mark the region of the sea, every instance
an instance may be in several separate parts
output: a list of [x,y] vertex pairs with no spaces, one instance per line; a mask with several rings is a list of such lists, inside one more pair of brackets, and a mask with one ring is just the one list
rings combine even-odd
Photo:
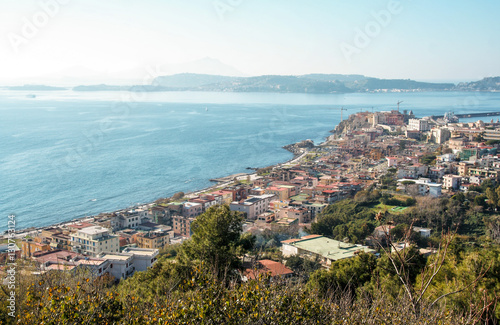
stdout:
[[77,218],[126,208],[170,196],[179,191],[188,192],[202,189],[212,185],[210,179],[237,173],[249,172],[248,167],[256,168],[276,164],[292,158],[292,154],[281,147],[308,138],[319,144],[325,139],[340,121],[342,111],[344,120],[350,114],[362,111],[385,111],[395,109],[400,100],[400,110],[412,110],[417,117],[442,114],[449,111],[460,113],[500,111],[500,93],[472,92],[357,93],[347,94],[220,93],[212,92],[100,92],[46,91],[33,92],[0,90],[0,233],[8,228],[8,215],[16,215],[16,229],[46,226]]

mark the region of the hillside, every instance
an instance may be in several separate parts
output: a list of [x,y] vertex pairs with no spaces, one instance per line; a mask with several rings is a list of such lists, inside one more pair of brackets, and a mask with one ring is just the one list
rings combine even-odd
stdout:
[[489,77],[483,79],[479,81],[464,83],[459,83],[456,87],[457,90],[466,91],[500,91],[500,77]]
[[150,85],[121,86],[99,85],[78,86],[73,88],[74,91],[108,91],[119,90],[142,91],[202,91],[225,92],[268,92],[291,93],[316,93],[320,94],[339,93],[393,91],[495,91],[500,90],[500,77],[486,78],[480,81],[458,84],[421,82],[408,79],[384,79],[368,77],[361,75],[322,74],[311,74],[296,76],[268,75],[249,77],[236,77],[204,74],[182,73],[172,75],[156,77]]

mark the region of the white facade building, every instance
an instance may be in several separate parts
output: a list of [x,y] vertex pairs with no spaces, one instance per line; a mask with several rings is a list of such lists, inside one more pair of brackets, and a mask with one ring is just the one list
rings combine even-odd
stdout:
[[157,261],[157,257],[159,253],[158,249],[127,248],[121,253],[105,253],[101,254],[100,258],[108,261],[109,263],[108,272],[113,275],[117,279],[124,279],[132,276],[135,271],[145,271]]
[[108,229],[98,226],[93,226],[84,228],[71,235],[71,239],[73,250],[74,251],[94,257],[103,252],[119,252],[119,237],[111,235]]
[[448,174],[443,176],[443,187],[446,189],[450,189],[455,190],[459,189],[461,179],[463,178],[460,176]]
[[276,195],[272,194],[263,194],[265,195],[254,196],[247,199],[241,202],[235,201],[230,204],[230,211],[239,211],[245,213],[248,220],[253,220],[257,219],[257,216],[263,213],[268,210],[270,202],[276,198]]
[[431,129],[427,120],[419,119],[409,119],[407,129],[409,130],[424,131],[422,132],[428,131]]

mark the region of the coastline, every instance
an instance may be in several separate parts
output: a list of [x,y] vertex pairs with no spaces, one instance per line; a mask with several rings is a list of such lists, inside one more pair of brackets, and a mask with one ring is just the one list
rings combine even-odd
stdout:
[[[30,227],[16,230],[14,238],[18,239],[35,234],[39,234],[42,229],[58,226],[63,226],[83,222],[86,220],[90,220],[104,213],[113,213],[132,209],[147,208],[154,206],[156,201],[168,198],[164,197],[162,198],[158,198],[150,202],[131,206],[124,208],[111,211],[103,211],[96,215],[85,216],[45,226],[35,227]],[[281,167],[288,164],[298,163],[308,153],[308,149],[304,149],[298,154],[286,148],[286,147],[295,145],[307,140],[303,140],[296,143],[284,146],[282,148],[292,153],[293,157],[286,161],[259,168],[259,169]],[[218,182],[218,183],[208,187],[188,192],[185,193],[184,197],[193,197],[206,192],[214,191],[218,188],[228,186],[234,182],[231,177],[231,181],[225,182]],[[249,176],[254,178],[258,175],[256,171],[251,173],[243,173],[228,175],[220,178],[227,178],[236,175],[243,175],[236,178],[243,177],[243,179]],[[0,234],[0,239],[4,239],[7,238],[7,232]],[[322,145],[328,141],[328,135],[324,141],[317,145],[316,146]]]

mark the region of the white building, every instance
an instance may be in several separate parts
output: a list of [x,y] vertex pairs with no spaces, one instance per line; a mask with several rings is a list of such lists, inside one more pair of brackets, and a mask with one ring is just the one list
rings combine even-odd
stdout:
[[149,249],[129,247],[122,252],[125,253],[131,254],[134,256],[133,263],[136,271],[144,271],[151,266],[157,261],[157,257],[159,253],[159,249]]
[[388,167],[390,168],[394,166],[397,166],[398,161],[398,157],[386,157],[388,163]]
[[435,128],[431,130],[432,132],[432,137],[434,138],[434,142],[438,144],[441,144],[445,142],[449,139],[450,139],[451,133],[448,128],[439,127],[441,128]]
[[413,227],[413,230],[418,233],[419,233],[421,237],[425,238],[429,238],[431,234],[431,229],[427,228],[415,227]]
[[254,196],[247,199],[239,202],[235,201],[230,204],[230,211],[239,211],[245,213],[248,220],[256,220],[257,216],[263,213],[268,210],[270,202],[276,198],[276,195],[272,194],[263,194],[265,195]]
[[93,226],[84,228],[71,235],[71,239],[73,251],[94,257],[103,252],[119,252],[119,237],[111,235],[108,229],[98,226]]
[[455,190],[459,189],[460,184],[462,177],[460,176],[448,174],[443,176],[443,187],[446,189],[450,189]]
[[142,222],[143,217],[144,219],[147,212],[131,210],[124,213],[118,215],[117,217],[119,224],[119,229],[136,228],[139,224],[143,223]]
[[[422,178],[417,180],[411,179],[400,179],[398,180],[398,184],[400,184],[405,181],[409,181],[413,183],[413,186],[417,186],[418,190],[418,194],[424,196],[428,195],[432,197],[437,197],[441,196],[442,184],[433,183],[428,179]],[[405,186],[401,185],[397,188],[403,188],[404,190]],[[412,184],[411,184],[407,186],[412,186]]]
[[105,253],[99,257],[106,260],[109,262],[108,272],[112,275],[117,279],[125,279],[132,275],[135,271],[133,263],[134,256],[132,254],[116,253]]
[[424,131],[422,132],[428,131],[431,129],[427,120],[419,119],[409,119],[407,129],[409,130]]
[[109,263],[108,271],[117,279],[127,278],[133,275],[135,271],[145,271],[157,261],[157,257],[159,253],[158,249],[127,248],[121,253],[105,253],[101,254],[100,258],[108,261]]

